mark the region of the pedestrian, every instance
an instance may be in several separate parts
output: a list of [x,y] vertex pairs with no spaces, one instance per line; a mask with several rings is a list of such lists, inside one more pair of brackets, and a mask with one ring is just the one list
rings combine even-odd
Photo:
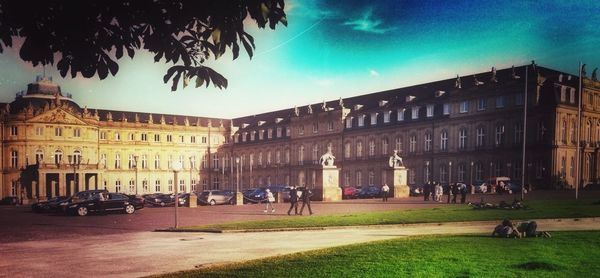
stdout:
[[461,182],[460,187],[461,200],[461,204],[464,204],[466,200],[467,191],[467,187],[466,184],[462,183]]
[[434,185],[435,191],[435,198],[434,200],[438,202],[442,202],[443,189],[440,183],[435,183],[435,187]]
[[267,187],[266,192],[266,206],[264,212],[265,213],[267,213],[269,209],[269,205],[271,208],[271,213],[274,213],[275,211],[275,207],[274,209],[273,203],[275,200],[275,199],[272,192]]
[[446,194],[447,192],[447,203],[449,204],[451,199],[452,193],[452,188],[451,184],[448,184],[447,190]]
[[289,216],[293,208],[295,211],[295,215],[299,214],[298,213],[298,204],[297,206],[298,201],[298,197],[297,192],[298,192],[295,186],[291,186],[290,191],[290,207],[287,213]]
[[428,181],[428,182],[424,184],[423,189],[424,197],[424,201],[429,201],[429,197],[431,188],[431,182]]
[[457,203],[456,199],[458,194],[459,194],[459,192],[458,185],[455,183],[451,185],[452,194],[453,196],[452,203]]
[[301,197],[303,203],[300,211],[300,216],[301,214],[302,216],[304,207],[307,206],[310,214],[311,216],[313,213],[310,204],[310,199],[312,195],[312,191],[309,189],[305,187],[303,190]]
[[382,187],[381,191],[382,191],[383,198],[383,202],[387,202],[388,200],[388,196],[390,188],[389,187],[387,184],[384,184]]

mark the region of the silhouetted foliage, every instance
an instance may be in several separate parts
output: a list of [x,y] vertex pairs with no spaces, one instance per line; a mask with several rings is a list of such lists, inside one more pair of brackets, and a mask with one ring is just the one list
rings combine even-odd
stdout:
[[267,26],[273,30],[278,23],[288,26],[284,9],[284,0],[150,0],[120,1],[112,0],[102,1],[80,0],[0,0],[0,53],[7,47],[12,47],[14,37],[20,37],[24,40],[19,52],[22,60],[31,62],[35,65],[55,65],[64,78],[70,70],[72,78],[79,73],[88,79],[97,73],[102,80],[110,74],[115,76],[119,69],[117,62],[125,53],[132,58],[138,50],[144,49],[154,54],[154,60],[173,64],[163,78],[165,83],[172,79],[172,91],[176,90],[180,81],[185,88],[193,77],[196,87],[212,84],[219,88],[227,87],[227,79],[212,69],[203,65],[210,57],[217,59],[230,49],[235,60],[239,55],[240,43],[251,59],[255,46],[253,37],[244,30],[244,26],[253,21],[261,28]]

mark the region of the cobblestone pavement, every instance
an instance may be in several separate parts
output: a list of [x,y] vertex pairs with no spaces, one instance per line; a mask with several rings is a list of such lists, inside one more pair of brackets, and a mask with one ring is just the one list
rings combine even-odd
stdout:
[[[496,223],[487,221],[454,223],[335,228],[323,230],[245,233],[209,234],[205,233],[168,233],[150,232],[157,228],[164,228],[173,226],[174,208],[147,208],[130,215],[94,215],[86,217],[71,217],[59,215],[34,214],[26,207],[0,207],[0,277],[55,277],[59,276],[132,277],[191,269],[200,266],[246,260],[368,241],[387,239],[420,234],[488,233]],[[180,209],[180,225],[204,224],[259,219],[270,219],[274,217],[290,217],[283,213],[288,204],[277,204],[277,215],[264,215],[262,205],[228,206],[185,208]],[[394,200],[384,204],[379,200],[352,200],[335,203],[315,203],[313,207],[317,214],[326,214],[430,207],[446,205],[423,201],[417,197]],[[594,218],[578,220],[539,220],[540,229],[552,231],[559,230],[600,230],[600,219]],[[525,198],[571,198],[570,192],[535,192]],[[512,201],[515,196],[507,195],[485,195],[485,201],[496,202],[500,200]],[[474,201],[480,201],[481,195],[469,196]]]

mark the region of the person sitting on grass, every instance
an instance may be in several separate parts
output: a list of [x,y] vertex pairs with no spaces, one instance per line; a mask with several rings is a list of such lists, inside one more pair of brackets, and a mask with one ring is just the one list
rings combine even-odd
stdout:
[[494,229],[494,230],[492,234],[493,237],[508,238],[521,238],[521,235],[512,222],[508,219],[504,219],[501,224],[497,225]]
[[550,238],[551,236],[549,232],[543,231],[537,231],[537,225],[536,221],[523,221],[518,224],[517,227],[518,232],[524,237],[546,237]]

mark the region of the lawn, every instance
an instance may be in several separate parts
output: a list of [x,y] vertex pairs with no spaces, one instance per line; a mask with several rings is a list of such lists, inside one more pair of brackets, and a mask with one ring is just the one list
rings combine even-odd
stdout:
[[500,239],[482,235],[436,236],[419,236],[345,246],[263,259],[165,275],[160,277],[598,277],[600,273],[600,265],[597,260],[600,256],[600,231],[586,231],[584,232],[554,232],[550,238]]
[[527,208],[518,210],[500,209],[474,209],[466,205],[453,205],[442,207],[422,209],[414,209],[378,212],[371,212],[347,214],[323,215],[315,215],[308,217],[286,217],[263,221],[253,221],[197,226],[182,227],[181,229],[235,230],[245,229],[249,230],[272,229],[299,228],[341,226],[372,225],[399,224],[439,222],[473,221],[480,220],[497,220],[506,218],[515,219],[571,218],[592,217],[600,217],[600,205],[594,203],[590,200],[533,200],[526,203]]

